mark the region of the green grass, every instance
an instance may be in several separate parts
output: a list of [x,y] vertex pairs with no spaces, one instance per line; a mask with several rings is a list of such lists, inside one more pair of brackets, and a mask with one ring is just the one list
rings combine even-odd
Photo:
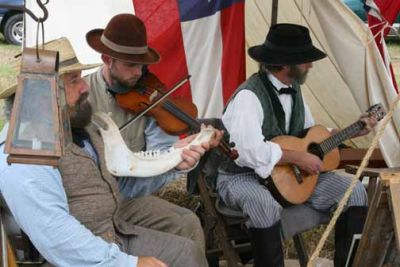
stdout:
[[[16,69],[14,69],[10,63],[15,61],[14,55],[20,52],[21,49],[20,46],[11,45],[6,43],[3,36],[0,33],[0,90],[8,87],[16,82],[16,78],[18,74]],[[3,113],[3,101],[0,101],[0,129],[2,128],[4,123],[4,119],[2,115]]]
[[13,52],[18,53],[16,52],[20,51],[20,46],[8,44],[5,40],[2,34],[0,32],[0,52],[6,51],[6,53]]
[[17,74],[16,70],[10,66],[8,65],[1,65],[0,68],[0,76],[7,77],[15,77]]
[[7,87],[14,83],[15,83],[17,75],[17,70],[16,70],[12,67],[11,63],[15,62],[17,60],[13,57],[18,53],[19,53],[21,48],[19,46],[11,45],[7,44],[4,39],[4,38],[0,33],[0,88]]

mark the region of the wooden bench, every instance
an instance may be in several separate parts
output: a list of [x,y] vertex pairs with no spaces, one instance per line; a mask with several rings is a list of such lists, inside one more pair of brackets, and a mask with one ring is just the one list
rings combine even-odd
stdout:
[[[370,179],[368,191],[370,201],[368,214],[362,235],[354,258],[353,267],[376,266],[400,266],[400,173],[400,167],[396,168],[369,168],[365,169],[361,176],[368,176]],[[358,166],[347,166],[346,170],[350,173],[356,174]]]

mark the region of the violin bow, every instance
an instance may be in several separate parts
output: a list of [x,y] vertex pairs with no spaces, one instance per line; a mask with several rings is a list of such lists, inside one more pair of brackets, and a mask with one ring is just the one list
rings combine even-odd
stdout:
[[163,95],[153,103],[146,108],[146,109],[141,112],[136,116],[128,121],[126,123],[119,127],[119,129],[121,132],[127,128],[128,126],[136,121],[161,102],[179,88],[186,82],[191,78],[191,75],[188,75],[180,81],[173,86],[173,88]]

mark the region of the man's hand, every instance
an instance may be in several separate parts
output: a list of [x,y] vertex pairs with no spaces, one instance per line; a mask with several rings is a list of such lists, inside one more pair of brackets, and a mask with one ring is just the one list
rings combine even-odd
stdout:
[[356,135],[353,137],[357,137],[362,136],[367,134],[376,126],[378,122],[376,118],[374,116],[370,116],[366,113],[362,115],[361,115],[359,120],[364,122],[365,123],[365,127]]
[[[193,168],[199,160],[204,153],[212,148],[217,147],[223,135],[223,131],[215,130],[213,136],[209,142],[202,143],[201,145],[191,145],[189,149],[184,149],[182,155],[182,162],[176,166],[176,169],[181,170],[187,170]],[[175,148],[183,147],[190,143],[196,136],[196,133],[176,142],[174,145]]]
[[306,152],[301,152],[303,155],[300,156],[295,164],[296,165],[301,169],[309,174],[315,175],[320,173],[323,169],[323,164],[321,160],[316,156],[310,153]]
[[218,146],[220,142],[223,137],[224,133],[224,131],[215,129],[215,133],[211,139],[209,143],[209,149],[210,149],[214,148]]
[[316,156],[310,153],[301,151],[286,150],[282,150],[283,154],[281,159],[278,164],[287,164],[287,163],[296,165],[297,166],[302,170],[308,173],[308,174],[315,175],[320,173],[323,169],[323,164],[321,160]]
[[139,257],[137,267],[168,267],[166,264],[157,259],[153,257]]

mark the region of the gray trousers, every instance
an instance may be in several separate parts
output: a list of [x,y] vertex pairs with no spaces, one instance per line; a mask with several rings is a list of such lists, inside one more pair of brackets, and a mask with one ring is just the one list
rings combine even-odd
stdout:
[[121,218],[135,226],[136,232],[139,233],[135,236],[122,236],[124,243],[124,251],[131,255],[140,256],[153,256],[165,262],[168,266],[187,267],[187,266],[200,267],[208,266],[205,254],[204,236],[201,225],[197,216],[191,211],[187,209],[153,196],[146,196],[125,202],[121,209]]
[[[130,200],[124,202],[121,208],[120,216],[126,221],[135,226],[137,235],[120,235],[123,242],[123,246],[122,250],[128,254],[136,256],[150,256],[155,257],[172,267],[207,267],[208,265],[205,255],[204,235],[198,217],[191,211],[187,209],[153,196],[146,196],[139,198]],[[48,263],[41,267],[52,267]]]
[[[218,177],[217,186],[218,193],[227,206],[235,209],[242,210],[244,214],[248,217],[247,226],[253,228],[267,228],[276,224],[280,219],[282,208],[280,204],[274,199],[269,190],[260,184],[257,179],[255,173],[245,173],[232,175],[224,173],[220,173]],[[350,177],[344,177],[332,172],[322,173],[318,178],[317,185],[311,197],[305,204],[314,209],[323,212],[332,212],[350,185],[351,181]],[[355,206],[367,206],[368,200],[366,190],[362,184],[358,182],[348,202],[346,207]]]

